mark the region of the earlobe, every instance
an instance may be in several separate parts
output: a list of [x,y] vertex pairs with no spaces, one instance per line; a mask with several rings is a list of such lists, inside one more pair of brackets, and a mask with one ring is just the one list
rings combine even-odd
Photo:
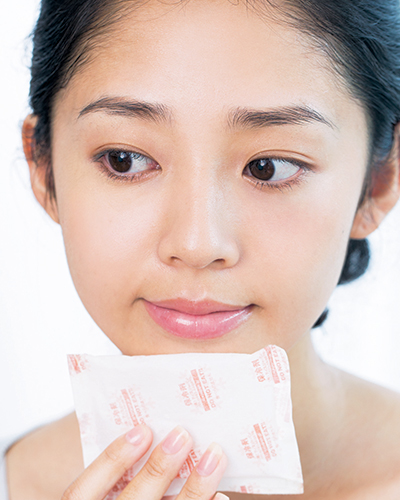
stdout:
[[367,198],[357,211],[354,219],[350,238],[357,239],[363,239],[370,235],[381,223],[386,216],[396,204],[400,197],[400,124],[398,124],[395,130],[394,141],[392,150],[386,162],[380,166],[379,171],[373,173],[371,181],[371,187]]
[[22,140],[25,157],[29,167],[31,186],[36,199],[48,214],[55,222],[59,223],[58,211],[56,202],[50,195],[48,191],[46,179],[47,169],[47,164],[40,164],[40,158],[37,158],[35,154],[35,149],[34,132],[37,121],[37,117],[33,115],[29,115],[24,121],[22,128]]

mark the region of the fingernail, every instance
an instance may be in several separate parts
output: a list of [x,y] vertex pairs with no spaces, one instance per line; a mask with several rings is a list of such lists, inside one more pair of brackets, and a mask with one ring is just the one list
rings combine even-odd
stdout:
[[128,432],[125,436],[127,441],[133,445],[139,445],[143,440],[145,436],[145,433],[143,428],[140,424]]
[[181,450],[184,444],[186,443],[189,436],[187,431],[181,426],[177,426],[176,428],[171,431],[165,439],[162,444],[162,448],[164,452],[171,455],[176,453]]
[[202,476],[208,476],[213,473],[217,466],[222,456],[222,450],[220,446],[216,443],[212,443],[203,455],[199,463],[196,468],[198,473]]
[[213,500],[230,500],[229,497],[224,494],[220,493],[217,493],[214,498]]

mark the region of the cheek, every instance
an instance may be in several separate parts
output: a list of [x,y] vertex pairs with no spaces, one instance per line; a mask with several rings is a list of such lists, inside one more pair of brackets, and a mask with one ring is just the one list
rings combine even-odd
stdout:
[[[358,199],[361,177],[354,181],[351,188],[328,177],[318,185],[318,189],[309,187],[297,195],[293,192],[281,203],[278,195],[276,202],[266,203],[256,229],[254,225],[254,217],[249,216],[246,223],[249,230],[244,237],[252,243],[248,248],[250,260],[256,265],[249,267],[247,278],[257,284],[256,294],[264,301],[260,304],[272,330],[282,337],[276,339],[277,343],[289,349],[291,343],[300,332],[308,331],[319,317],[337,284],[343,263]],[[261,214],[259,204],[254,200],[253,213]]]
[[156,242],[157,212],[156,201],[150,196],[141,196],[134,198],[128,187],[125,191],[120,187],[113,192],[113,188],[104,189],[104,184],[85,189],[65,189],[58,198],[60,218],[71,275],[81,300],[95,320],[110,313],[116,314],[125,307],[129,307],[136,297],[137,287],[146,276],[146,267],[149,263],[149,256],[154,254]]

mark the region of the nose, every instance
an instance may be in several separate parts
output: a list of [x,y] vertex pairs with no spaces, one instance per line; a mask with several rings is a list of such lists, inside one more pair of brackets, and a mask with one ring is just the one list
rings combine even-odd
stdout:
[[163,263],[177,267],[184,266],[194,269],[202,269],[207,268],[218,269],[231,268],[239,261],[240,255],[239,245],[235,233],[234,214],[226,197],[226,190],[221,188],[216,181],[203,182],[198,177],[191,182],[179,182],[179,189],[175,186],[168,198],[168,202],[164,207],[163,233],[159,243],[159,258]]

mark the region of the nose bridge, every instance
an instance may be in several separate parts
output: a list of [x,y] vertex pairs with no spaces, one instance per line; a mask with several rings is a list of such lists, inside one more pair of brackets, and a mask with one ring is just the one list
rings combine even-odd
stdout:
[[239,257],[237,243],[227,211],[227,202],[224,184],[220,182],[215,169],[210,164],[206,165],[204,161],[187,165],[181,170],[177,170],[175,180],[171,179],[173,187],[168,198],[168,205],[165,209],[169,219],[160,246],[160,258],[169,264],[178,262],[194,268],[204,268],[212,264],[222,267],[235,265]]
[[217,244],[217,240],[222,238],[222,227],[219,225],[222,220],[222,204],[218,198],[223,196],[223,193],[218,193],[218,190],[214,183],[214,179],[210,178],[203,179],[208,175],[202,175],[197,174],[194,178],[192,183],[185,189],[185,209],[180,211],[180,223],[177,227],[178,233],[181,229],[181,236],[189,248],[195,249],[199,249],[203,246],[205,251],[208,246],[210,249]]

